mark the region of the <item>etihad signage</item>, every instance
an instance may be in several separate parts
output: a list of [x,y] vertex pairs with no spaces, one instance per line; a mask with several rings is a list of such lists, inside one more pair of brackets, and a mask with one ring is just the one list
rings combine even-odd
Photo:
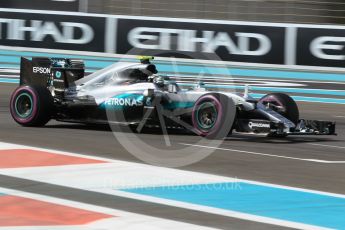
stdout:
[[150,55],[164,57],[225,61],[254,64],[265,64],[280,67],[287,65],[291,67],[296,66],[311,66],[331,68],[345,68],[345,27],[337,26],[267,23],[240,22],[159,18],[82,14],[75,15],[52,12],[28,13],[20,10],[0,9],[0,45],[7,46],[25,47],[112,53],[128,55]]
[[[251,33],[235,32],[233,36],[226,32],[208,31],[201,31],[201,36],[197,36],[198,30],[192,30],[170,29],[164,28],[137,27],[128,32],[128,40],[129,44],[136,48],[156,50],[173,50],[187,52],[199,52],[198,46],[200,46],[200,52],[209,53],[215,53],[219,48],[223,48],[227,50],[229,54],[255,56],[259,56],[266,55],[271,49],[271,40],[266,35],[255,33]],[[251,49],[250,44],[252,42],[257,42],[258,46],[254,49]],[[176,46],[173,44],[176,37]]]
[[[337,60],[344,61],[345,59],[345,37],[323,36],[315,38],[311,43],[310,46],[310,51],[316,58],[330,60]],[[333,54],[329,53],[333,51]]]
[[326,29],[328,28],[299,28],[298,30],[297,45],[296,49],[298,53],[296,64],[299,65],[317,66],[330,67],[340,67],[345,68],[345,29],[343,28],[336,29],[334,28]]
[[172,56],[189,58],[216,59],[227,61],[246,62],[280,64],[284,64],[284,44],[285,28],[247,25],[237,25],[225,24],[219,25],[207,23],[183,22],[171,22],[127,19],[119,19],[117,24],[118,28],[117,35],[117,45],[119,53],[139,53],[160,56]]
[[100,17],[96,18],[84,16],[61,15],[49,14],[17,13],[9,13],[1,12],[0,17],[0,45],[4,45],[30,47],[55,49],[74,50],[80,50],[100,52],[104,52],[105,18]]
[[345,28],[340,26],[326,26],[270,23],[220,22],[203,20],[194,20],[189,22],[187,19],[183,19],[174,21],[168,19],[165,21],[161,18],[155,20],[151,18],[146,21],[144,16],[142,19],[133,19],[119,18],[117,22],[116,52],[122,54],[139,54],[159,56],[188,58],[195,59],[218,60],[235,62],[252,63],[272,64],[274,65],[336,67],[345,68]]
[[[94,32],[93,28],[89,25],[84,23],[68,22],[59,22],[36,20],[9,19],[4,18],[0,18],[0,31],[5,31],[1,35],[0,39],[13,40],[26,40],[27,36],[29,41],[38,41],[42,42],[48,37],[52,38],[54,42],[59,43],[82,44],[87,44],[91,42],[94,38]],[[77,30],[80,34],[78,37],[76,34]]]

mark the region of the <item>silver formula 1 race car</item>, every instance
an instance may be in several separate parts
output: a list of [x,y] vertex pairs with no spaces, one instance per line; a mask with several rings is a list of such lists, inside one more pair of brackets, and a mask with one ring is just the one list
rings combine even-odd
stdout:
[[159,75],[155,65],[151,63],[152,57],[142,57],[139,63],[120,62],[86,76],[83,60],[52,58],[43,58],[21,59],[20,85],[12,94],[10,104],[10,111],[14,120],[22,126],[43,126],[51,119],[67,122],[86,123],[119,123],[133,126],[138,133],[148,126],[159,126],[163,128],[176,127],[191,131],[201,136],[213,138],[222,138],[234,132],[262,134],[273,136],[302,135],[335,135],[335,122],[307,120],[299,119],[299,111],[296,103],[290,96],[280,93],[269,94],[258,100],[251,97],[246,89],[244,93],[235,93],[206,90],[202,82],[198,82],[193,89],[181,89],[179,85],[169,77]]

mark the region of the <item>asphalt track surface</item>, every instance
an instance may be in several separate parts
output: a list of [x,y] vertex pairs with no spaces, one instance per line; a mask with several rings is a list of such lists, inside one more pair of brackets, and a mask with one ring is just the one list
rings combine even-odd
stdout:
[[[274,140],[264,137],[234,135],[223,142],[220,148],[215,150],[212,155],[196,163],[182,168],[187,170],[243,179],[335,193],[345,194],[345,164],[325,164],[300,160],[289,159],[289,158],[314,159],[329,161],[345,161],[345,105],[318,103],[304,103],[299,103],[301,117],[310,119],[333,120],[337,122],[337,130],[338,136],[318,136],[292,137]],[[128,161],[141,162],[127,151],[114,137],[110,129],[105,126],[91,126],[63,123],[52,121],[44,128],[24,128],[19,126],[11,118],[8,107],[10,94],[17,85],[0,83],[0,141],[59,150]],[[200,225],[224,229],[284,229],[280,227],[222,216],[179,208],[86,191],[12,177],[0,175],[1,187],[14,189],[62,198],[107,207]],[[164,148],[164,141],[159,133],[154,134],[140,134],[140,139],[158,147]],[[174,134],[170,134],[169,137],[174,145],[179,143],[194,144],[197,137],[193,136]],[[252,152],[271,155],[254,155],[247,152]],[[245,152],[227,150],[232,149],[240,150]],[[285,158],[276,157],[272,156],[284,156]]]

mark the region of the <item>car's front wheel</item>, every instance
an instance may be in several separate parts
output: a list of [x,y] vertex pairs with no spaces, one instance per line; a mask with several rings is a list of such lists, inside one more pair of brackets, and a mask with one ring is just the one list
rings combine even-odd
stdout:
[[270,104],[274,107],[271,108],[277,112],[294,123],[295,124],[297,124],[299,120],[299,111],[298,107],[296,103],[289,95],[281,93],[271,93],[273,94],[268,94],[263,97],[259,100],[259,103],[261,103],[267,106]]
[[47,88],[38,86],[19,86],[13,93],[11,97],[10,104],[10,112],[14,120],[19,124],[23,126],[43,126],[50,120],[53,113],[54,106],[53,105],[53,98]]
[[198,135],[203,136],[208,138],[217,139],[225,137],[229,134],[233,123],[236,112],[235,106],[232,100],[224,95],[218,94],[207,94],[200,97],[196,102],[193,108],[192,115],[192,123],[194,130]]

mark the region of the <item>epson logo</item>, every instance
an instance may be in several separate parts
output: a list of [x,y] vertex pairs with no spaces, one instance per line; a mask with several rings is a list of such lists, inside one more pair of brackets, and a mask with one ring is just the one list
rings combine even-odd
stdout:
[[142,100],[138,100],[134,98],[109,98],[105,103],[106,105],[113,106],[139,106],[143,105],[143,101]]
[[250,129],[257,128],[270,128],[270,124],[268,123],[261,123],[249,122],[248,125]]
[[[238,55],[259,56],[263,56],[270,52],[272,45],[271,40],[265,35],[257,33],[253,33],[235,32],[233,36],[226,32],[206,31],[160,28],[138,27],[131,30],[128,35],[128,41],[133,47],[142,49],[163,50],[171,50],[195,52],[199,51],[197,46],[201,47],[201,52],[210,53],[215,53],[219,47],[224,47],[231,54]],[[250,46],[251,42],[258,44],[255,49]],[[201,32],[202,36],[196,36]],[[174,41],[178,42],[175,46]]]
[[[32,20],[12,19],[0,18],[0,32],[1,36],[0,39],[13,40],[26,40],[26,38],[30,38],[30,41],[36,41],[40,42],[47,38],[47,37],[51,37],[54,41],[58,43],[81,44],[86,44],[93,40],[94,36],[94,32],[91,26],[83,23],[67,22],[63,22],[55,23],[51,21]],[[6,33],[2,32],[6,31]]]
[[44,67],[33,67],[33,73],[45,74],[49,74],[51,73],[50,68]]

